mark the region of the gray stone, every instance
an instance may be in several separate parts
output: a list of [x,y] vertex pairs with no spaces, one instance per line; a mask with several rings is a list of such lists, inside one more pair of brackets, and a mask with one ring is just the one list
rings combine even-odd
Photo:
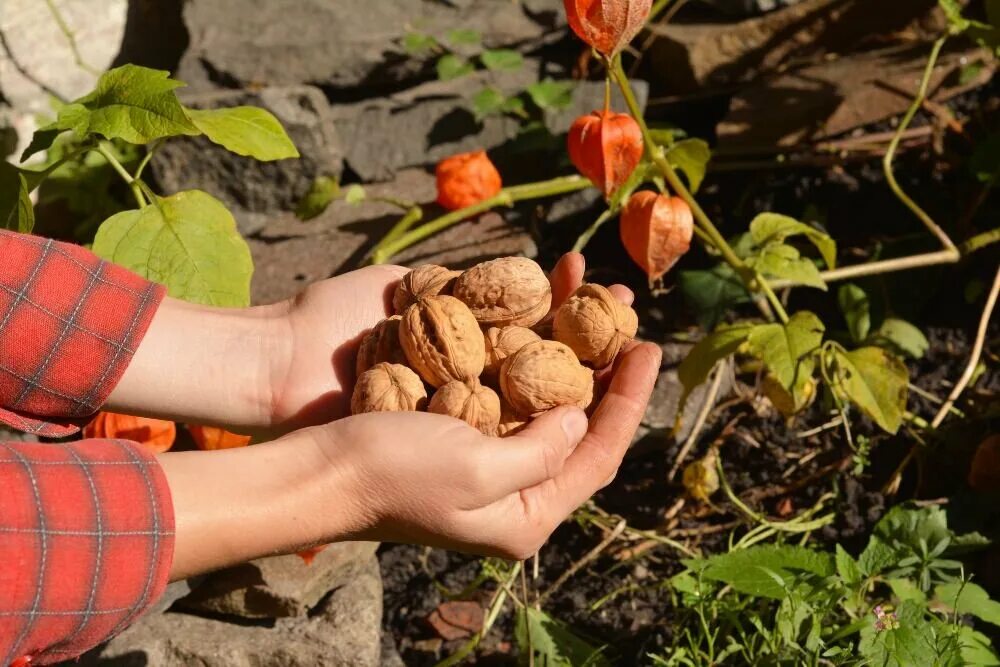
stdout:
[[[313,84],[342,89],[363,86],[401,85],[430,75],[432,57],[414,57],[406,53],[401,43],[407,32],[416,31],[442,38],[455,28],[473,28],[481,31],[485,47],[516,47],[527,51],[560,37],[562,3],[557,0],[533,0],[524,8],[520,3],[491,0],[464,0],[458,3],[427,0],[269,0],[159,0],[170,8],[149,8],[130,17],[126,46],[119,60],[168,62],[179,58],[178,75],[194,87]],[[165,15],[169,27],[174,23],[178,6],[182,7],[182,20],[189,42],[182,55],[171,53],[168,43],[152,50],[147,46],[160,40]]]
[[183,613],[170,613],[147,616],[102,647],[84,656],[78,664],[84,667],[243,667],[379,667],[381,648],[382,585],[377,559],[372,555],[355,574],[316,608],[310,616],[279,618],[272,626],[231,623],[219,618],[206,618]]
[[[249,242],[255,265],[252,287],[253,303],[271,303],[294,295],[311,283],[361,266],[367,252],[402,216],[400,209],[377,199],[389,196],[407,202],[425,205],[425,222],[441,214],[442,210],[432,203],[436,194],[434,176],[421,168],[399,171],[393,181],[365,186],[367,199],[356,206],[337,200],[320,216],[305,223],[288,214],[275,216],[260,235]],[[508,211],[497,213],[462,222],[415,245],[390,261],[395,263],[414,264],[429,262],[466,267],[487,258],[503,255],[536,255],[536,247],[530,235],[523,228],[504,221]]]
[[194,188],[204,190],[218,198],[234,210],[241,232],[251,234],[260,230],[264,220],[256,214],[292,209],[319,175],[339,176],[342,166],[340,146],[328,103],[322,92],[309,86],[266,88],[255,91],[221,91],[206,93],[181,92],[183,103],[194,108],[214,108],[250,105],[267,109],[280,120],[301,154],[299,159],[262,162],[234,154],[202,137],[170,139],[157,151],[151,163],[153,175],[166,193]]
[[190,594],[195,587],[205,579],[201,576],[186,580],[171,582],[166,588],[163,595],[154,604],[150,609],[148,613],[153,615],[165,612],[169,609],[179,600]]
[[359,565],[365,563],[376,551],[378,544],[374,542],[344,542],[330,545],[318,553],[309,565],[295,554],[260,559],[211,574],[177,605],[182,611],[209,612],[251,618],[271,618],[305,615],[329,591],[342,585],[356,573]]

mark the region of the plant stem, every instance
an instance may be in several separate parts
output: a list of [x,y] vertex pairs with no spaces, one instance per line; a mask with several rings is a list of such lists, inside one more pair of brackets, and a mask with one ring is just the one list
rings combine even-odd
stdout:
[[117,159],[110,148],[108,142],[102,141],[97,144],[97,150],[108,162],[130,187],[134,197],[140,208],[145,207],[147,203],[144,198],[138,180],[131,175]]
[[588,180],[578,175],[554,178],[550,180],[508,187],[493,197],[468,207],[453,211],[421,225],[395,238],[383,238],[371,251],[371,264],[386,263],[395,255],[427,237],[473,216],[500,206],[510,206],[519,201],[559,195],[584,189],[591,185]]
[[697,202],[653,139],[621,65],[621,59],[618,55],[611,63],[610,73],[618,85],[631,113],[640,127],[648,155],[651,160],[661,172],[670,186],[690,207],[694,216],[696,223],[706,235],[711,244],[734,270],[751,292],[763,292],[782,323],[788,323],[788,315],[764,277],[749,267],[740,259]]
[[612,211],[607,209],[579,236],[573,247],[573,252],[582,252],[593,236],[604,223],[612,217]]

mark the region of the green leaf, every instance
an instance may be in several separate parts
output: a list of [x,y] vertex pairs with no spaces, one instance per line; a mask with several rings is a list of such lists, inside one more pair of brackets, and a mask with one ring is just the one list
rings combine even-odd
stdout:
[[938,602],[960,615],[970,614],[982,620],[995,626],[1000,626],[1000,602],[992,600],[987,592],[982,587],[970,582],[954,582],[940,585],[935,588],[935,596]]
[[472,101],[473,111],[477,121],[481,121],[485,118],[489,116],[503,113],[507,99],[503,93],[494,87],[485,87],[473,96]]
[[48,125],[35,131],[31,141],[21,155],[20,160],[24,162],[34,155],[40,152],[46,151],[51,148],[57,137],[64,131],[53,127],[52,125]]
[[453,54],[446,54],[437,60],[436,67],[438,78],[443,81],[456,79],[467,75],[473,72],[475,68],[473,64]]
[[732,306],[747,302],[751,299],[743,283],[732,268],[727,264],[718,264],[710,270],[681,271],[679,275],[679,286],[684,297],[701,326],[706,329],[712,329],[719,323]]
[[205,192],[192,190],[157,200],[141,209],[122,212],[106,220],[98,230],[93,246],[94,252],[105,259],[125,267],[152,281],[165,284],[171,296],[191,302],[217,306],[242,307],[249,305],[250,281],[253,269],[249,248],[237,230],[234,218],[221,202]]
[[961,652],[962,664],[967,667],[995,667],[1000,666],[1000,658],[994,650],[988,637],[982,633],[965,626],[958,627]]
[[270,161],[299,157],[299,153],[279,121],[269,112],[260,108],[247,106],[207,110],[185,109],[193,124],[212,141],[241,156],[252,157],[261,161]]
[[331,202],[340,195],[339,185],[336,179],[326,176],[318,176],[312,183],[309,190],[296,207],[295,215],[301,220],[306,221],[317,217],[324,212]]
[[447,41],[454,46],[469,46],[478,45],[481,41],[481,35],[478,31],[471,29],[452,29],[447,34]]
[[910,600],[922,604],[926,604],[926,595],[914,579],[900,578],[889,578],[884,581],[888,584],[896,598],[900,601]]
[[837,251],[835,241],[827,234],[793,218],[775,213],[762,213],[751,222],[750,233],[755,243],[760,247],[775,243],[782,243],[789,237],[803,235],[818,249],[828,268],[835,268]]
[[894,566],[898,560],[897,552],[880,537],[872,535],[868,544],[859,557],[858,564],[863,574],[867,577],[876,575]]
[[870,304],[867,294],[858,286],[854,284],[847,284],[840,287],[838,291],[838,304],[847,324],[849,332],[855,343],[862,343],[868,336],[871,327]]
[[858,563],[841,545],[837,544],[835,551],[835,560],[837,572],[846,585],[853,587],[859,584],[863,580],[863,575],[860,567]]
[[407,53],[414,55],[422,55],[433,51],[438,48],[438,41],[433,37],[426,34],[415,32],[408,32],[403,39],[403,46]]
[[968,167],[974,176],[982,183],[989,184],[995,182],[1000,176],[1000,132],[995,132],[978,141],[972,155],[969,160]]
[[884,342],[889,344],[897,350],[910,357],[916,359],[922,358],[930,348],[930,343],[922,332],[916,327],[907,321],[896,318],[886,318],[878,329],[871,337],[871,341],[877,344]]
[[687,139],[675,143],[667,149],[665,157],[674,167],[682,171],[687,178],[692,193],[696,193],[703,181],[712,155],[708,143],[700,139]]
[[[836,573],[834,559],[830,554],[813,551],[805,547],[766,545],[733,551],[709,558],[703,576],[708,579],[722,582],[731,586],[738,591],[752,596],[782,599],[786,596],[788,588],[797,576],[806,573],[826,578]],[[775,579],[776,574],[781,581]]]
[[835,364],[836,388],[842,396],[853,402],[887,432],[895,434],[899,429],[906,406],[909,374],[903,362],[882,348],[869,346],[845,353],[839,350],[835,351]]
[[690,392],[705,381],[712,369],[718,361],[735,353],[740,346],[745,342],[754,326],[745,324],[737,324],[722,327],[704,338],[695,345],[678,367],[678,376],[684,387],[684,391],[679,404],[682,409]]
[[366,192],[362,185],[354,184],[349,186],[344,194],[344,198],[345,202],[351,205],[355,205],[359,204],[366,199]]
[[0,164],[0,228],[25,233],[30,233],[34,226],[34,212],[32,203],[30,199],[30,188],[25,172],[3,160]]
[[483,65],[490,71],[504,71],[517,70],[523,66],[523,57],[518,51],[509,49],[498,49],[494,50],[486,50],[480,55],[480,59]]
[[787,325],[775,323],[760,325],[752,328],[747,337],[747,351],[762,361],[778,383],[792,395],[796,408],[809,401],[811,389],[807,388],[815,368],[815,355],[822,342],[825,327],[816,315],[807,311],[800,311],[791,316]]
[[827,287],[813,261],[802,257],[797,249],[789,245],[779,243],[775,243],[763,247],[758,254],[747,259],[747,264],[768,277],[786,279],[801,285],[821,289],[825,291]]
[[595,647],[574,633],[567,625],[532,607],[522,607],[517,610],[515,625],[515,636],[522,655],[532,657],[536,665],[547,667],[610,667],[610,662],[603,656],[602,649]]
[[923,606],[913,601],[903,601],[896,611],[899,628],[876,632],[874,614],[869,615],[870,622],[862,630],[858,648],[859,653],[869,661],[865,663],[882,667],[942,667],[953,665],[959,646],[958,641],[952,641],[949,647],[949,638],[955,638],[946,626],[929,622],[925,617]]
[[534,104],[544,111],[556,111],[567,108],[572,102],[572,96],[574,88],[574,83],[566,81],[557,81],[547,78],[541,81],[533,83],[527,87],[526,91]]
[[93,92],[61,108],[57,121],[47,129],[72,129],[81,137],[91,134],[98,134],[108,139],[119,138],[130,143],[144,144],[158,138],[182,135],[199,135],[200,131],[187,116],[174,91],[185,84],[169,77],[168,72],[131,65],[126,65],[103,73]]

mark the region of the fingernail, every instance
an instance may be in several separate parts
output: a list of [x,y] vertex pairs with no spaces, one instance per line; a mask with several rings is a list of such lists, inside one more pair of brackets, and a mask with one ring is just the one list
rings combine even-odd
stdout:
[[574,446],[587,434],[588,422],[586,416],[582,410],[573,409],[566,412],[562,419],[562,427],[569,443]]

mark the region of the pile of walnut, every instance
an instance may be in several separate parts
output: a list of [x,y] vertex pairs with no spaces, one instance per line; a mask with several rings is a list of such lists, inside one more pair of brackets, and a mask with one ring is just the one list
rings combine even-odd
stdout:
[[[358,379],[352,398],[352,413],[427,410],[460,418],[488,435],[510,436],[538,415],[558,406],[574,405],[587,410],[595,401],[594,371],[610,365],[624,345],[636,335],[638,320],[635,311],[616,300],[605,287],[585,283],[550,316],[552,296],[550,282],[538,264],[527,258],[507,257],[481,263],[462,273],[433,265],[420,266],[404,276],[393,297],[395,315],[379,323],[361,342],[357,360]],[[428,402],[428,384],[432,395]]]

